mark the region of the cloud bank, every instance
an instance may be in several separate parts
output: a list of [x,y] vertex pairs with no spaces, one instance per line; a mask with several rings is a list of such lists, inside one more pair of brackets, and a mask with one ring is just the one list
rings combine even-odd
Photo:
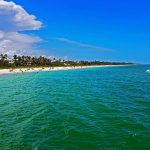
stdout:
[[38,21],[34,15],[30,15],[24,8],[19,5],[18,5],[13,2],[8,2],[4,0],[0,0],[0,53],[6,53],[11,55],[15,54],[22,55],[27,55],[35,52],[36,50],[35,44],[42,41],[40,38],[32,35],[29,35],[20,33],[20,31],[35,30],[37,30],[41,28],[42,26],[42,22]]

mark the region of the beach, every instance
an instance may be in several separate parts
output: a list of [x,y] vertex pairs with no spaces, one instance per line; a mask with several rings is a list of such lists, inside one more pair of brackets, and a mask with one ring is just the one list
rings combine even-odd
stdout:
[[0,75],[16,74],[30,73],[34,73],[35,71],[35,73],[42,72],[57,71],[62,70],[69,70],[80,69],[89,68],[102,67],[106,67],[119,66],[123,66],[121,65],[100,65],[98,66],[77,66],[61,67],[48,67],[32,68],[24,68],[8,69],[0,69]]

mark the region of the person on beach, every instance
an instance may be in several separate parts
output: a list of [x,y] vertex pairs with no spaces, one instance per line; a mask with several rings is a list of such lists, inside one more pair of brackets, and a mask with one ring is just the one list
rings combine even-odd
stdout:
[[24,73],[22,69],[19,70],[23,73]]
[[15,70],[12,68],[8,70],[10,71],[8,72],[13,72]]

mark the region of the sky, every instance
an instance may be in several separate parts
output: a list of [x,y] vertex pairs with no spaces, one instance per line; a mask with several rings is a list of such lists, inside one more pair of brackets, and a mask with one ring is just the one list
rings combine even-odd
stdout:
[[21,55],[41,55],[49,57],[57,57],[76,60],[89,60],[112,61],[123,61],[150,64],[150,0],[128,0],[124,1],[118,0],[29,0],[15,0],[11,1],[7,0],[0,0],[0,53],[6,53],[10,55],[16,54]]

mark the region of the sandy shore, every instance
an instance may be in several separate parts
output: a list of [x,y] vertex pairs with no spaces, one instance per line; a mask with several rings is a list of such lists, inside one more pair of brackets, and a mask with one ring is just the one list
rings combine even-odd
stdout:
[[29,68],[13,69],[0,69],[0,75],[14,74],[18,74],[31,73],[36,72],[34,73],[41,72],[47,72],[51,71],[66,70],[71,70],[78,69],[89,68],[100,67],[104,67],[119,66],[123,66],[121,65],[102,65],[98,66],[84,66],[68,67],[51,67],[35,68]]

